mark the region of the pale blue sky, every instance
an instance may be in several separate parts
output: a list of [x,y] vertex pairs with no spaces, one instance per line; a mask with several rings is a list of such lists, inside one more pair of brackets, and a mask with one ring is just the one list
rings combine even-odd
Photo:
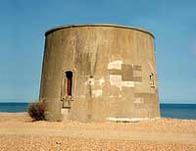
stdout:
[[0,7],[0,89],[0,102],[12,101],[27,102],[27,101],[37,99],[39,94],[41,71],[44,43],[44,35],[45,31],[55,26],[66,24],[91,23],[108,23],[121,24],[130,26],[134,26],[147,29],[154,33],[155,37],[158,74],[160,99],[161,103],[196,103],[196,6],[196,0],[134,0],[58,0],[37,1],[33,0],[2,0]]

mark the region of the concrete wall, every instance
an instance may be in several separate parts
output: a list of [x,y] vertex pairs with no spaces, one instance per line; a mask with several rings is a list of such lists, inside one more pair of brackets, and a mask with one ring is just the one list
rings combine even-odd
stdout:
[[65,90],[66,80],[64,74],[67,71],[73,71],[73,92],[72,101],[69,102],[71,107],[69,111],[69,118],[73,120],[88,121],[104,121],[111,117],[120,118],[144,118],[146,117],[151,118],[160,116],[158,94],[156,62],[154,52],[154,39],[152,35],[145,31],[137,29],[111,25],[85,25],[81,26],[72,26],[57,28],[46,33],[46,38],[40,94],[40,100],[45,100],[47,107],[47,111],[46,116],[48,120],[55,121],[61,120],[62,100],[61,102]]

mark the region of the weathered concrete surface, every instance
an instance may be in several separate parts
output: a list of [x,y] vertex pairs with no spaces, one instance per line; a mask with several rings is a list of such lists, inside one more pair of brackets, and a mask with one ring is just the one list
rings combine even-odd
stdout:
[[[69,111],[69,119],[84,121],[103,121],[109,118],[152,118],[160,116],[158,94],[156,64],[154,52],[154,40],[152,35],[148,32],[132,28],[128,28],[112,25],[97,25],[84,25],[82,26],[69,26],[51,30],[46,33],[46,39],[43,66],[40,95],[40,100],[45,100],[48,111],[46,115],[48,120],[55,121],[61,120],[61,110],[63,105],[61,99],[66,105],[66,98],[68,98],[67,106],[71,107]],[[66,71],[73,71],[72,94],[71,99],[67,97],[66,94],[66,84],[67,80],[65,76]]]

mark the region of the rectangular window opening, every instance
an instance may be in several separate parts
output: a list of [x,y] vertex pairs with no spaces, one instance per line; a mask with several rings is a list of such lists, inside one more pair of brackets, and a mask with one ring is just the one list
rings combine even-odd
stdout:
[[73,76],[73,72],[71,71],[67,71],[66,73],[65,71],[66,77],[66,84],[67,82],[66,86],[66,90],[67,96],[72,96],[72,85],[73,81],[72,80]]

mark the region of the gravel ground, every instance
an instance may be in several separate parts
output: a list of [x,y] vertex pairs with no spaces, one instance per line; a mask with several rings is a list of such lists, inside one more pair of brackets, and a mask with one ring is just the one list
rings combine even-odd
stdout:
[[26,113],[15,114],[7,113],[0,113],[0,151],[49,151],[76,150],[80,151],[82,150],[86,151],[101,150],[108,150],[113,151],[117,150],[122,151],[122,150],[133,151],[196,151],[196,120],[182,120],[161,118],[154,121],[148,121],[133,123],[113,123],[109,122],[99,123],[83,123],[70,121],[58,122],[47,122],[43,121],[37,122],[32,122]]

